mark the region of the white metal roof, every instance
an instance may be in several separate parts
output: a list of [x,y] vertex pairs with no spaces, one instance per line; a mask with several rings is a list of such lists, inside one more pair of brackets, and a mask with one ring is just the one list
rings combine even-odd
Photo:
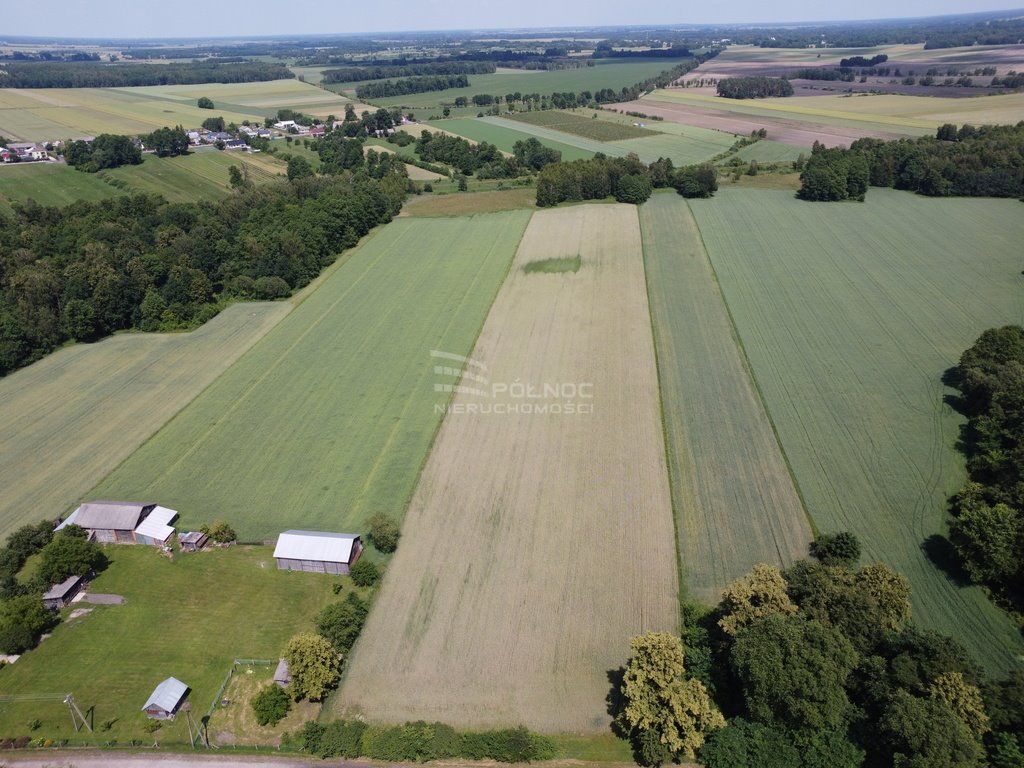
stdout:
[[169,525],[178,515],[177,511],[157,505],[143,521],[136,527],[135,532],[159,541],[164,541],[173,534],[174,528]]
[[77,519],[80,509],[80,507],[74,510],[68,517],[57,526],[56,525],[55,531],[59,531],[70,525],[74,524]]
[[274,553],[275,558],[324,561],[328,562],[349,563],[354,541],[359,538],[359,534],[351,534],[295,530],[280,533]]
[[169,677],[158,685],[148,699],[142,710],[146,710],[155,705],[167,712],[174,712],[188,690],[187,685],[173,677]]

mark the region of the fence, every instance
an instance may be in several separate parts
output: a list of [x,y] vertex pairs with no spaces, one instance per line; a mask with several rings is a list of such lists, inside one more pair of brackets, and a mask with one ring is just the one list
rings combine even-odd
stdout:
[[204,716],[204,720],[208,722],[213,713],[222,699],[223,694],[228,684],[231,680],[239,666],[275,666],[280,662],[277,660],[255,659],[235,659],[233,662],[212,701],[210,706]]

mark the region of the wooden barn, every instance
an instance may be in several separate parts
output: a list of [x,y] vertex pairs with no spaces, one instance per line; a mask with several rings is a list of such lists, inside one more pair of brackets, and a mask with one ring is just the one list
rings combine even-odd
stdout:
[[176,511],[151,503],[98,501],[82,504],[64,521],[57,526],[56,531],[74,523],[87,531],[90,540],[102,543],[135,543],[162,546],[167,544],[175,530],[169,524],[178,516]]
[[341,575],[348,575],[350,567],[357,561],[362,551],[361,540],[359,534],[351,534],[295,530],[290,530],[279,535],[274,554],[278,569]]
[[77,594],[82,588],[84,581],[83,576],[71,576],[63,582],[53,586],[42,596],[42,600],[45,607],[51,610],[58,610],[66,606]]
[[190,690],[187,685],[173,677],[169,677],[157,686],[142,709],[150,719],[163,720],[173,719],[177,711],[187,696]]

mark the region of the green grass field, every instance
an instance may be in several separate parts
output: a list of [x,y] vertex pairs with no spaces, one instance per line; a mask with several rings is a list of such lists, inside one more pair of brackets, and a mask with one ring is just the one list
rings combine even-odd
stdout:
[[685,200],[673,192],[654,195],[640,210],[647,281],[658,363],[669,470],[685,593],[712,605],[719,600],[723,588],[762,561],[784,567],[806,555],[812,532],[777,441],[735,339],[728,313],[694,220]]
[[0,488],[0,540],[21,525],[61,516],[186,405],[291,309],[289,302],[235,304],[197,330],[186,334],[119,334],[94,344],[77,344],[60,349],[40,361],[0,379]]
[[581,113],[557,110],[510,113],[507,118],[533,125],[542,126],[590,139],[604,142],[652,137],[657,135],[654,131],[636,126],[631,123],[598,119],[597,111],[588,117]]
[[434,410],[432,350],[468,354],[509,265],[530,214],[516,211],[459,218],[403,218],[378,231],[280,324],[159,433],[92,491],[90,498],[153,498],[180,511],[183,527],[221,518],[230,520],[243,539],[263,540],[291,527],[358,531],[370,516],[382,511],[401,519],[441,417]]
[[0,167],[0,210],[8,210],[11,202],[24,202],[30,198],[42,205],[60,206],[67,205],[78,200],[97,201],[123,194],[120,190],[106,183],[98,175],[79,172],[61,163],[24,163]]
[[802,154],[807,158],[810,154],[808,150],[800,147],[769,140],[761,140],[753,144],[742,148],[733,156],[745,161],[756,160],[760,163],[793,162]]
[[[514,143],[534,137],[532,133],[518,130],[507,126],[511,124],[506,121],[499,125],[480,118],[456,118],[427,123],[432,126],[477,142],[486,141],[506,152],[512,152]],[[594,152],[546,137],[537,137],[545,146],[561,151],[563,160],[588,159],[593,157]]]
[[862,539],[866,560],[881,560],[904,572],[910,578],[915,622],[959,638],[991,672],[1005,672],[1019,663],[1024,644],[1012,621],[989,601],[980,588],[959,588],[929,561],[922,548],[926,539],[946,531],[946,499],[964,480],[963,460],[954,448],[961,421],[943,401],[942,375],[985,328],[1024,321],[1020,249],[1024,228],[1018,201],[989,199],[930,199],[892,190],[871,188],[864,204],[801,203],[788,191],[723,189],[714,199],[691,204],[741,340],[811,516],[820,531],[852,530]]
[[[335,599],[331,588],[340,578],[276,570],[271,547],[237,547],[176,556],[173,563],[150,546],[106,546],[111,565],[91,585],[90,592],[119,594],[127,599],[123,605],[74,604],[64,610],[65,615],[75,608],[92,608],[90,613],[58,625],[52,636],[0,673],[3,695],[72,693],[82,711],[94,706],[95,733],[74,731],[67,707],[59,701],[0,701],[0,733],[99,743],[135,739],[168,744],[188,744],[186,719],[180,716],[151,735],[144,732],[145,717],[140,710],[156,684],[173,675],[193,688],[189,696],[196,721],[205,714],[235,658],[276,659],[293,633],[310,630],[318,610]],[[37,731],[29,731],[26,723],[37,718],[43,723]],[[112,720],[111,728],[104,730],[101,725]]]

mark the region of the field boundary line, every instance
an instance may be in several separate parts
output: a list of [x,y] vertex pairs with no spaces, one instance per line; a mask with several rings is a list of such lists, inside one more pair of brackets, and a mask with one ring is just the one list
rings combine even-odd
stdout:
[[815,538],[820,533],[809,511],[803,492],[782,441],[774,419],[768,407],[759,381],[751,364],[728,301],[722,287],[713,261],[710,257],[700,225],[688,199],[686,204],[694,223],[701,245],[715,284],[728,318],[733,339],[737,347],[742,364],[752,383],[762,409],[767,419],[806,519]]
[[681,549],[679,545],[680,538],[679,517],[682,511],[676,507],[678,490],[669,466],[670,456],[670,445],[666,420],[662,383],[662,365],[659,347],[659,336],[653,314],[648,267],[648,240],[640,213],[642,207],[638,207],[637,211],[641,236],[641,246],[645,284],[648,306],[648,320],[650,325],[655,365],[658,382],[659,415],[666,462],[665,471],[667,476],[673,513],[673,526],[676,543],[674,547],[676,562],[679,602],[679,628],[682,629],[682,605],[687,593]]

